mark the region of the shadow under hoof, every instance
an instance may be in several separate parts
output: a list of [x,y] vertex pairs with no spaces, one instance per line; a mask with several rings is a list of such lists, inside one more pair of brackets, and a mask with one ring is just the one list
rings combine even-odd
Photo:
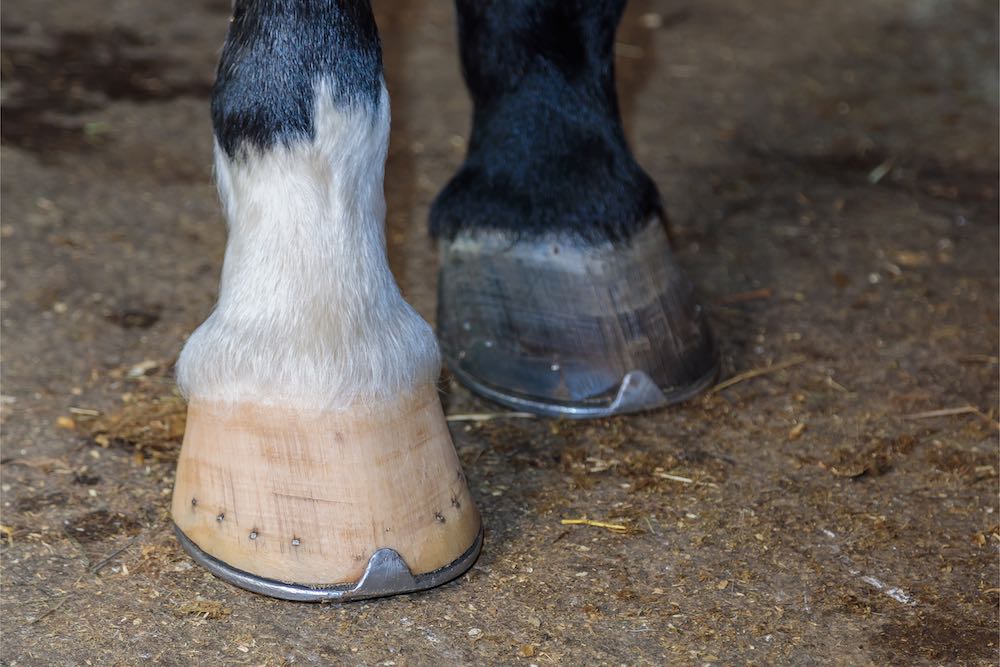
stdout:
[[690,398],[710,386],[719,372],[718,352],[701,305],[697,302],[692,285],[674,261],[663,225],[656,219],[626,243],[593,245],[563,237],[520,240],[495,232],[462,231],[453,241],[442,241],[438,315],[438,331],[445,363],[463,384],[486,398],[518,410],[572,418],[594,418],[653,409]]

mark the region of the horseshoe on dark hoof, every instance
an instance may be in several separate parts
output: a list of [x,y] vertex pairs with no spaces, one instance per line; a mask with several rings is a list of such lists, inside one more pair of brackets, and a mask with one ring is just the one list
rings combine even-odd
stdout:
[[468,230],[440,242],[438,333],[445,363],[459,381],[481,396],[517,410],[571,418],[595,418],[653,409],[688,399],[711,386],[719,370],[718,352],[701,305],[690,282],[674,260],[663,225],[655,218],[627,242],[594,244],[555,234],[540,240],[511,240],[511,235],[489,230]]

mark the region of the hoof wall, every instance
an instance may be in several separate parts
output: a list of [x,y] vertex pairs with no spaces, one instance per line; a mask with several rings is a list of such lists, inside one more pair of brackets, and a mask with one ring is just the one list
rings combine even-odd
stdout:
[[495,233],[462,232],[455,240],[442,242],[439,293],[438,328],[444,360],[457,379],[478,394],[508,407],[544,415],[574,418],[594,418],[654,409],[690,398],[712,385],[720,368],[715,343],[692,286],[673,259],[665,232],[657,219],[626,243],[591,246],[568,238],[515,241]]
[[484,535],[481,528],[472,545],[455,561],[435,571],[417,575],[413,575],[397,551],[389,548],[380,549],[371,556],[361,578],[356,583],[325,587],[316,587],[283,582],[258,576],[230,566],[203,551],[175,525],[175,533],[181,545],[193,560],[221,579],[238,587],[260,594],[280,599],[304,602],[344,602],[403,594],[432,588],[451,581],[466,572],[475,562],[481,550]]
[[192,399],[175,481],[172,515],[181,542],[199,563],[233,584],[268,595],[295,600],[349,599],[394,594],[435,586],[461,573],[473,562],[481,539],[481,521],[451,440],[435,386],[429,384],[390,400],[356,404],[337,411],[300,410],[263,404],[222,404]]

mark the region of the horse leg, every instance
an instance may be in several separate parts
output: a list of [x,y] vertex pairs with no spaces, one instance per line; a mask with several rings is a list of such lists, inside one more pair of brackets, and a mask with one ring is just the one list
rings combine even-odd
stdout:
[[615,90],[613,59],[614,33],[624,8],[624,0],[515,0],[503,3],[456,0],[463,74],[475,107],[467,159],[433,204],[430,219],[432,235],[439,240],[440,262],[438,331],[445,362],[461,382],[486,397],[517,409],[570,417],[595,417],[653,408],[686,398],[708,387],[718,373],[716,346],[690,283],[671,256],[658,189],[633,158],[624,137]]
[[171,512],[182,544],[201,563],[229,582],[269,595],[297,600],[337,600],[399,593],[440,584],[467,570],[482,543],[480,521],[452,444],[438,398],[439,352],[431,329],[402,298],[385,259],[383,175],[389,131],[389,102],[383,79],[379,38],[367,0],[237,0],[212,98],[216,175],[229,231],[217,307],[188,340],[178,362],[178,381],[189,400],[188,424],[178,466]]

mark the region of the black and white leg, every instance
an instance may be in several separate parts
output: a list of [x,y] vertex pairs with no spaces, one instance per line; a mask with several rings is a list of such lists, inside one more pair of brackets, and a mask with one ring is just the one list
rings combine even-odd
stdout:
[[257,592],[290,599],[331,601],[399,593],[440,584],[464,572],[473,563],[482,540],[480,521],[453,448],[438,397],[439,354],[432,330],[403,299],[386,262],[383,177],[389,132],[389,102],[383,79],[379,40],[368,0],[237,0],[212,99],[216,175],[229,231],[217,307],[188,340],[178,362],[178,380],[189,401],[187,429],[177,468],[172,513],[182,545],[202,564],[226,580]]

